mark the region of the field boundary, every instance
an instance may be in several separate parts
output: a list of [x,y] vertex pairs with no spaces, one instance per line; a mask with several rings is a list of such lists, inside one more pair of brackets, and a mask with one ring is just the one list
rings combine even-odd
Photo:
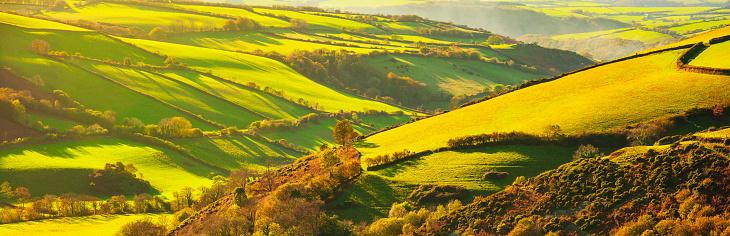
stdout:
[[711,47],[711,45],[721,43],[730,40],[730,35],[721,37],[710,39],[709,45],[706,45],[702,42],[693,45],[690,49],[686,51],[676,60],[676,64],[679,70],[696,73],[706,74],[713,75],[730,75],[730,68],[715,68],[702,66],[692,65],[688,65],[693,57],[697,56],[703,51]]

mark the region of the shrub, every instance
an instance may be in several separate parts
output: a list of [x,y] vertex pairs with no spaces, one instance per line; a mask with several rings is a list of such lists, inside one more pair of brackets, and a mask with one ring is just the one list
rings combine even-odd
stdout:
[[146,218],[146,219],[139,220],[128,223],[122,226],[122,228],[117,232],[116,236],[163,236],[167,233],[164,225],[153,223],[150,219]]
[[483,179],[488,180],[501,180],[509,176],[509,173],[506,172],[490,171],[483,174]]
[[573,160],[577,160],[587,158],[599,158],[605,156],[604,154],[599,151],[599,149],[589,144],[585,145],[581,145],[575,152],[573,156]]
[[122,162],[118,162],[115,164],[111,164],[107,163],[103,169],[98,169],[89,175],[90,185],[93,191],[110,195],[121,194],[130,195],[144,193],[151,189],[151,186],[149,182],[139,178],[133,173],[137,170],[129,163],[126,167]]
[[448,200],[460,199],[464,200],[468,196],[469,192],[466,188],[456,185],[445,185],[425,184],[420,186],[416,189],[409,195],[409,199],[414,200],[417,204],[436,203],[442,203],[450,201]]

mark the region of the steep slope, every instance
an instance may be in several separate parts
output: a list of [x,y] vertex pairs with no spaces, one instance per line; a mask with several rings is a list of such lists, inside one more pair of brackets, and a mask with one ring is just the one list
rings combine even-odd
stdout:
[[721,103],[730,97],[730,83],[727,76],[694,73],[677,70],[676,63],[679,57],[687,49],[679,49],[607,64],[567,75],[554,81],[536,85],[515,91],[483,102],[377,134],[366,139],[360,149],[365,157],[369,157],[407,149],[416,152],[434,149],[445,145],[450,138],[483,133],[518,131],[541,134],[547,125],[559,125],[566,133],[576,133],[582,131],[601,131],[651,120],[667,115],[679,113],[694,107],[706,107]]

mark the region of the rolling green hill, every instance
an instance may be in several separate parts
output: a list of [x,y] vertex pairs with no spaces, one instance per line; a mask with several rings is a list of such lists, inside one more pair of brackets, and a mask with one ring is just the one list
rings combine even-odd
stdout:
[[278,146],[247,137],[227,137],[209,139],[211,138],[191,139],[175,140],[174,143],[190,150],[191,154],[207,162],[220,167],[232,170],[239,169],[243,167],[257,171],[262,172],[266,170],[266,162],[269,161],[274,167],[287,164],[293,163],[295,159],[303,155]]
[[138,5],[99,2],[72,9],[69,9],[57,12],[46,12],[44,15],[52,18],[64,20],[78,20],[82,19],[97,22],[103,22],[126,27],[136,26],[147,32],[158,26],[168,26],[177,21],[187,24],[191,24],[197,27],[202,27],[208,24],[218,27],[222,26],[226,19],[188,13],[162,8],[153,7]]
[[70,192],[95,196],[99,195],[91,192],[84,182],[93,169],[102,169],[106,163],[115,163],[120,161],[124,163],[132,163],[157,192],[169,198],[172,197],[172,192],[177,191],[187,186],[191,187],[208,186],[213,182],[207,177],[216,171],[198,164],[174,152],[159,148],[151,147],[132,142],[109,138],[103,139],[46,144],[30,146],[5,150],[0,150],[0,175],[4,181],[8,181],[13,186],[22,186],[28,188],[34,196],[41,196],[45,194],[53,194],[57,195]]
[[364,147],[360,149],[365,157],[379,155],[407,149],[416,152],[434,149],[445,145],[450,138],[483,133],[518,131],[540,134],[547,125],[559,125],[566,133],[576,133],[582,131],[599,131],[649,121],[666,115],[679,113],[694,107],[705,107],[722,102],[730,95],[730,85],[725,76],[700,74],[678,71],[674,66],[683,49],[645,56],[594,68],[564,77],[552,82],[537,85],[523,89],[480,103],[374,135],[365,140]]
[[297,99],[302,98],[312,103],[317,103],[328,111],[351,110],[361,110],[365,107],[372,109],[390,111],[402,110],[392,106],[377,102],[367,100],[333,90],[325,86],[318,84],[296,72],[282,63],[270,59],[241,53],[183,45],[145,40],[123,38],[123,40],[150,51],[165,52],[168,56],[172,56],[196,69],[205,70],[211,70],[213,74],[242,84],[253,82],[263,88],[268,87],[278,90],[285,90],[285,96]]
[[6,224],[0,225],[0,234],[7,235],[30,235],[49,236],[54,235],[67,236],[75,236],[86,235],[90,236],[97,235],[113,235],[126,223],[147,218],[155,220],[161,217],[171,217],[171,214],[156,214],[149,213],[145,214],[109,215],[105,215],[82,217],[67,217],[56,219],[50,219],[28,222],[24,222],[12,224]]

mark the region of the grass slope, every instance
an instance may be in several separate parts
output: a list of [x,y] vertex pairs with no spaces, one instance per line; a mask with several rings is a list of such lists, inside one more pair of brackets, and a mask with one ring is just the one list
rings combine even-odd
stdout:
[[158,75],[141,70],[128,68],[117,67],[101,63],[84,60],[80,60],[75,63],[87,69],[101,74],[128,87],[149,95],[197,115],[201,115],[204,118],[229,126],[237,126],[244,127],[254,121],[260,119],[256,115],[240,108],[227,103],[223,100],[216,98],[184,85],[167,79]]
[[296,158],[304,155],[271,144],[247,137],[224,137],[220,138],[184,139],[173,141],[177,144],[190,150],[192,154],[214,165],[231,170],[239,169],[243,167],[262,172],[266,169],[267,159],[275,166],[286,164],[293,163]]
[[198,27],[200,27],[207,23],[211,23],[220,28],[227,19],[188,13],[162,8],[137,5],[100,2],[73,9],[68,9],[56,12],[45,12],[44,15],[50,17],[62,20],[77,20],[82,19],[91,21],[108,23],[127,27],[134,26],[138,27],[148,32],[154,28],[160,26],[167,26],[176,21],[181,21],[188,25],[191,23]]
[[327,29],[340,30],[343,28],[355,29],[359,29],[363,28],[371,32],[380,32],[381,30],[371,25],[355,21],[332,17],[322,16],[291,11],[282,10],[278,10],[258,8],[254,8],[254,11],[258,13],[267,13],[277,15],[283,15],[293,19],[300,19],[304,20],[308,23],[310,28],[319,29]]
[[477,104],[371,136],[364,142],[359,150],[367,157],[406,149],[417,152],[445,146],[448,139],[461,136],[502,131],[522,131],[540,134],[547,125],[560,125],[568,133],[605,130],[620,126],[645,122],[665,115],[679,113],[693,107],[701,107],[713,105],[725,100],[730,96],[730,83],[725,76],[708,75],[678,71],[674,67],[675,61],[683,51],[677,50],[643,57],[599,67],[564,77],[555,81],[534,86],[520,90]]
[[730,42],[725,42],[713,45],[703,51],[697,56],[688,64],[692,65],[701,66],[716,68],[730,68],[730,60],[726,59],[730,52]]
[[38,19],[0,12],[0,23],[8,24],[26,28],[41,29],[63,30],[72,31],[91,31],[86,29],[55,22]]
[[332,50],[343,50],[359,53],[368,53],[375,50],[383,50],[379,47],[384,47],[390,50],[402,50],[402,48],[389,46],[362,44],[331,39],[316,39],[322,41],[334,41],[338,43],[343,43],[362,46],[360,47],[342,46],[311,42],[306,42],[272,36],[256,32],[209,32],[200,34],[184,34],[171,37],[167,40],[174,43],[217,49],[232,51],[239,50],[249,52],[259,49],[266,52],[275,51],[282,54],[287,55],[291,54],[294,50],[312,50],[324,48]]
[[54,116],[45,114],[37,113],[27,113],[30,117],[29,121],[41,121],[43,125],[46,125],[57,129],[57,131],[62,132],[66,131],[77,125],[80,125],[80,123],[73,121]]
[[123,38],[123,39],[147,50],[164,52],[197,69],[206,70],[211,70],[215,75],[242,83],[253,82],[262,87],[268,86],[277,90],[286,90],[285,96],[297,99],[302,98],[312,103],[318,103],[328,111],[349,110],[361,110],[365,107],[378,110],[395,111],[400,109],[381,103],[360,98],[333,90],[317,83],[303,76],[280,62],[265,58],[241,53],[183,45],[145,40]]
[[244,17],[248,18],[257,22],[263,26],[282,27],[289,27],[292,25],[290,23],[280,19],[272,17],[260,15],[247,10],[235,8],[223,7],[210,6],[196,5],[177,5],[179,6],[194,9],[203,12],[211,12],[219,14],[225,14],[238,17]]
[[[305,128],[301,128],[293,131],[275,132],[261,134],[270,139],[275,140],[284,139],[291,143],[298,145],[311,150],[319,150],[320,145],[327,143],[330,146],[335,146],[333,135],[334,126],[339,120],[328,118],[326,119],[321,119],[319,124],[308,124]],[[361,118],[366,126],[372,123],[376,130],[400,123],[405,123],[411,120],[411,118],[407,116],[389,116],[387,117],[369,117]],[[361,125],[351,123],[357,132],[364,134],[368,134],[374,131]]]
[[[51,60],[33,53],[30,48],[31,42],[35,39],[46,39],[45,35],[52,34],[61,38],[68,32],[30,32],[10,26],[0,24],[0,34],[13,36],[5,38],[0,46],[0,64],[10,68],[19,75],[31,78],[39,75],[46,85],[43,89],[52,90],[59,89],[67,93],[72,98],[85,106],[99,111],[112,110],[117,112],[117,118],[132,117],[137,117],[147,124],[158,123],[161,119],[176,116],[187,116],[167,106],[119,86],[75,67]],[[189,118],[195,127],[203,129],[212,129],[209,125]],[[73,36],[66,40],[74,40]],[[96,41],[86,41],[91,44]]]
[[88,186],[84,185],[82,180],[94,169],[102,168],[107,163],[115,163],[119,161],[133,164],[143,176],[158,191],[165,196],[171,197],[173,191],[177,191],[186,186],[195,187],[211,185],[212,181],[207,178],[214,170],[197,164],[172,151],[117,139],[104,139],[46,144],[9,149],[0,151],[0,179],[7,180],[13,186],[22,186],[28,188],[34,196],[43,196],[43,194],[61,194],[71,192],[99,196],[88,190]]
[[126,223],[149,218],[156,222],[156,218],[165,217],[170,217],[172,214],[159,214],[147,213],[145,214],[109,215],[100,215],[81,217],[66,217],[55,219],[48,219],[36,221],[29,221],[17,223],[0,225],[0,235],[22,235],[45,236],[79,236],[86,235],[90,236],[109,235],[114,235]]
[[[366,63],[384,79],[388,73],[392,72],[400,76],[405,76],[426,84],[433,91],[442,90],[454,95],[459,95],[463,94],[472,95],[482,92],[486,86],[490,86],[494,84],[503,84],[508,85],[519,84],[526,80],[541,78],[541,76],[528,73],[506,67],[480,61],[437,58],[426,58],[415,56],[400,56],[388,55],[390,56],[373,57],[369,57]],[[408,69],[402,69],[405,65]],[[396,67],[401,65],[401,69]]]
[[[247,108],[267,117],[274,119],[297,118],[312,112],[312,111],[303,107],[294,104],[281,98],[264,93],[252,91],[242,86],[228,83],[198,73],[187,71],[177,71],[172,70],[168,71],[158,71],[163,75],[178,81],[223,98],[239,105]],[[240,128],[249,126],[246,124]]]

